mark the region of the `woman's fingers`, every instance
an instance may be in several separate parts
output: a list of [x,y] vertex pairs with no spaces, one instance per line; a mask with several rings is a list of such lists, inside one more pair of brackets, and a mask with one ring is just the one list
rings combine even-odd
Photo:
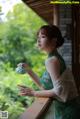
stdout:
[[34,95],[30,92],[28,92],[20,91],[20,94],[18,95],[25,96],[32,96]]
[[16,65],[19,67],[29,67],[29,65],[25,63],[20,63]]
[[25,67],[29,67],[29,65],[25,63],[22,63],[22,66]]
[[31,92],[30,90],[20,89],[20,92],[28,93],[32,93]]
[[18,86],[20,90],[20,95],[23,96],[33,96],[33,90],[32,89],[27,87],[23,85],[21,85],[19,84]]
[[30,73],[28,72],[32,70],[31,69],[28,64],[24,63],[20,63],[17,65],[16,72],[20,73],[21,71],[22,74],[26,73]]
[[20,96],[27,96],[26,93],[19,93]]
[[32,91],[32,89],[23,85],[19,85],[21,84],[17,85],[20,89],[24,89]]
[[18,95],[23,96],[32,96],[34,95],[30,94],[21,93]]

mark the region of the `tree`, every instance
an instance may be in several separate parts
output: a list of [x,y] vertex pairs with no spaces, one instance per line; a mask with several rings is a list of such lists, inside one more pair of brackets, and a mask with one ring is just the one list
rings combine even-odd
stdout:
[[20,4],[15,5],[13,9],[13,11],[9,11],[6,17],[7,17],[7,21],[2,25],[4,26],[5,24],[5,27],[2,28],[6,30],[3,30],[3,34],[1,31],[1,35],[2,33],[0,40],[1,38],[1,46],[0,50],[1,54],[1,58],[5,63],[10,62],[11,66],[15,67],[15,65],[19,62],[24,61],[31,62],[32,58],[33,60],[35,56],[33,55],[38,55],[39,50],[38,52],[35,47],[36,39],[36,32],[42,24],[46,23],[40,19],[39,16],[36,15],[32,10],[22,3],[18,3]]

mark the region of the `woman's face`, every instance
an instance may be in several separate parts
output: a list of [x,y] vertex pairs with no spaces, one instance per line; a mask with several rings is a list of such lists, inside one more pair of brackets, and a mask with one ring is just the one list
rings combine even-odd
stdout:
[[39,49],[42,50],[46,50],[47,49],[49,44],[49,40],[45,34],[41,33],[41,30],[38,35],[37,44]]
[[42,50],[47,51],[52,50],[54,50],[52,49],[56,47],[56,43],[55,40],[52,40],[48,38],[45,34],[40,31],[38,35],[37,44],[39,49]]

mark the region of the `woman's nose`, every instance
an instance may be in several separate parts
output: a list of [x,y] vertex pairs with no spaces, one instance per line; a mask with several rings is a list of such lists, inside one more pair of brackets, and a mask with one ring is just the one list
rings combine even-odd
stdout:
[[40,38],[38,38],[38,43],[40,43]]

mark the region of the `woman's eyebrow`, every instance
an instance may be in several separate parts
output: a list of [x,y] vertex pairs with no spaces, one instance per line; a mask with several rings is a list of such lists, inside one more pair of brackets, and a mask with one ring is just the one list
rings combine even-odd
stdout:
[[45,34],[41,34],[43,36],[47,36]]

